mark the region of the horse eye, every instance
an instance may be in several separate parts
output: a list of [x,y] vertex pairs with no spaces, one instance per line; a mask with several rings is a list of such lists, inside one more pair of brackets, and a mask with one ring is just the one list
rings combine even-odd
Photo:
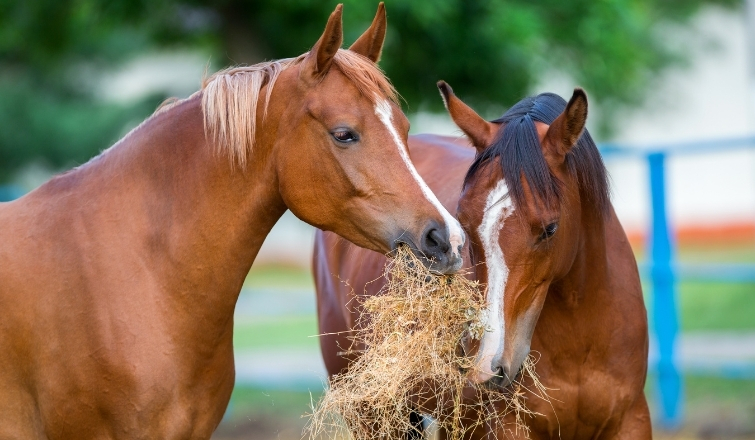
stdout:
[[555,233],[558,228],[558,224],[556,223],[551,223],[544,228],[543,232],[539,238],[541,239],[539,240],[545,240],[551,238]]
[[331,133],[335,140],[341,143],[347,143],[354,142],[358,140],[356,134],[349,130],[345,129],[338,129]]

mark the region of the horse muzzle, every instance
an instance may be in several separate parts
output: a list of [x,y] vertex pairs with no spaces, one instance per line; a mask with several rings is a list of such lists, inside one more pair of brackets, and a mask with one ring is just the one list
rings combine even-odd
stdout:
[[451,274],[456,272],[462,267],[463,261],[461,254],[464,242],[464,235],[451,237],[449,231],[448,227],[439,225],[433,221],[425,230],[420,240],[419,253],[425,264],[429,270],[442,274]]
[[488,388],[499,391],[503,391],[513,383],[520,379],[523,369],[523,364],[522,362],[513,374],[511,369],[505,366],[499,367],[496,374],[483,385]]

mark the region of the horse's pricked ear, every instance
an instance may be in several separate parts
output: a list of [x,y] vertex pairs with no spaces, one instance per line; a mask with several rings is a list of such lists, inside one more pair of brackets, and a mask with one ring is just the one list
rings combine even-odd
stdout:
[[488,146],[492,144],[500,125],[486,121],[481,117],[454,94],[452,89],[445,81],[438,81],[437,85],[439,89],[445,105],[453,121],[468,137],[479,152],[485,150]]
[[543,148],[545,149],[544,154],[549,163],[556,164],[563,163],[565,156],[576,145],[584,130],[586,122],[588,110],[588,103],[586,94],[582,88],[575,88],[572,96],[565,109],[550,126],[546,134]]
[[370,27],[349,47],[349,50],[361,54],[376,63],[379,61],[386,33],[387,23],[386,13],[384,3],[380,1],[377,12]]
[[332,63],[333,58],[342,45],[343,38],[342,23],[342,4],[339,4],[331,14],[323,34],[304,59],[301,67],[300,76],[307,81],[318,82],[328,71]]

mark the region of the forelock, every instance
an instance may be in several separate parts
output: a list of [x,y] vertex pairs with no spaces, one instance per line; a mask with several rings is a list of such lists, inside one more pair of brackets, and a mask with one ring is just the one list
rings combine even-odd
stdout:
[[334,58],[334,65],[354,84],[361,94],[374,103],[380,100],[389,100],[399,105],[399,96],[396,90],[384,73],[373,61],[355,52],[344,49],[339,49]]
[[[536,96],[525,98],[513,106],[501,117],[493,121],[502,124],[493,143],[476,157],[469,169],[464,181],[465,186],[469,184],[486,164],[492,162],[497,158],[502,172],[515,206],[522,207],[525,203],[524,181],[538,201],[550,207],[557,207],[561,199],[562,183],[551,172],[543,154],[536,129],[535,121],[551,125],[566,107],[566,101],[559,96],[551,93],[544,93]],[[576,146],[567,155],[565,159],[568,172],[577,177],[581,195],[602,214],[607,213],[610,202],[609,189],[606,170],[599,152],[588,131],[585,129]]]

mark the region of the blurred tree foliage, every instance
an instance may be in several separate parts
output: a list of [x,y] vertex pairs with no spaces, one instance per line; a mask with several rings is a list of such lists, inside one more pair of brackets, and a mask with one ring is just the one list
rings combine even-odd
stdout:
[[[91,87],[97,72],[111,68],[145,51],[161,48],[195,48],[212,54],[215,67],[231,63],[253,63],[266,59],[292,57],[304,52],[316,41],[336,3],[307,0],[0,0],[0,181],[7,179],[13,169],[40,157],[54,167],[83,161],[111,143],[123,132],[125,123],[148,116],[162,95],[128,105],[100,101]],[[592,100],[607,115],[615,106],[640,104],[650,83],[661,70],[684,60],[684,53],[666,42],[658,30],[660,24],[685,24],[704,4],[738,7],[742,0],[397,0],[387,2],[389,30],[381,64],[405,99],[410,112],[419,109],[442,110],[434,83],[441,78],[449,82],[461,97],[480,109],[502,108],[519,100],[549,69],[564,71],[589,91]],[[378,1],[347,0],[343,11],[347,46],[370,24]],[[610,116],[602,128],[610,131]]]

